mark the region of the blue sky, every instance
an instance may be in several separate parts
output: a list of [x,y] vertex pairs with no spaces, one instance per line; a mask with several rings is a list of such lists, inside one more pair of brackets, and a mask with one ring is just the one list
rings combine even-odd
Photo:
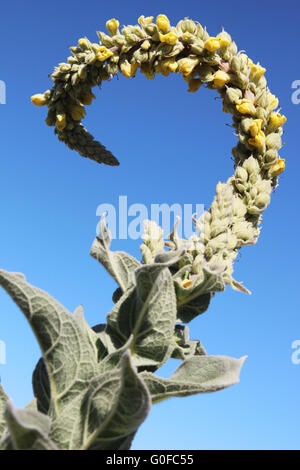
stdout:
[[[2,24],[0,33],[2,62],[0,77],[7,85],[7,103],[0,106],[1,131],[0,150],[0,266],[6,270],[23,272],[31,283],[46,290],[72,311],[81,303],[84,307],[87,320],[91,325],[102,322],[112,306],[111,295],[115,286],[104,270],[88,255],[99,218],[95,215],[99,203],[118,204],[119,195],[127,195],[128,204],[141,203],[150,208],[151,203],[210,204],[218,181],[225,181],[232,173],[231,149],[236,143],[230,127],[230,116],[221,112],[221,104],[216,92],[202,89],[196,94],[186,93],[187,85],[179,76],[159,77],[151,81],[138,74],[134,80],[121,77],[103,85],[85,120],[88,129],[117,156],[122,165],[116,168],[101,166],[80,157],[60,143],[44,123],[45,110],[32,107],[29,96],[52,87],[48,75],[56,64],[66,60],[69,48],[83,35],[96,42],[96,30],[104,31],[106,21],[115,16],[123,25],[136,24],[139,15],[167,14],[173,25],[185,16],[198,21],[214,36],[224,27],[232,36],[240,49],[267,68],[266,77],[270,88],[279,98],[282,111],[287,117],[281,157],[286,159],[286,169],[264,216],[262,232],[257,245],[243,249],[235,268],[235,277],[243,282],[253,293],[249,296],[230,290],[215,296],[208,311],[190,324],[191,337],[202,341],[209,353],[240,357],[248,354],[239,384],[219,393],[170,400],[157,405],[138,432],[133,449],[299,449],[299,419],[300,366],[292,363],[292,341],[300,340],[299,257],[299,146],[300,104],[292,104],[292,83],[300,78],[299,55],[299,3],[291,0],[276,4],[268,0],[255,4],[239,2],[154,1],[142,11],[139,2],[53,1],[6,2],[1,7]],[[0,366],[2,383],[16,406],[23,406],[32,399],[31,374],[40,353],[34,338],[24,318],[5,293],[0,291],[0,339],[7,345],[7,364]],[[115,240],[112,248],[125,250],[139,258],[139,240]],[[175,360],[161,372],[167,376],[175,366]]]

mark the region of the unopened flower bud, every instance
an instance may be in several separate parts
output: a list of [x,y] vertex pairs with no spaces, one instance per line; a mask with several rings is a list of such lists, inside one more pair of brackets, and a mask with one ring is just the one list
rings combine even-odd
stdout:
[[141,26],[146,26],[152,23],[154,17],[153,16],[147,17],[146,17],[143,15],[138,18],[138,22],[140,25]]
[[278,156],[278,154],[277,150],[273,149],[268,149],[270,150],[267,150],[264,156],[266,163],[273,163],[277,160]]
[[203,82],[199,79],[191,79],[188,83],[189,85],[188,92],[194,92],[198,91],[198,90],[201,86]]
[[85,93],[81,95],[80,96],[79,98],[80,102],[84,105],[90,105],[92,102],[93,97],[94,99],[96,98],[94,94],[91,92],[89,93]]
[[270,196],[271,195],[262,193],[257,196],[254,203],[257,207],[261,208],[265,208],[270,202]]
[[258,162],[255,158],[251,156],[243,163],[243,167],[248,173],[250,175],[253,173],[259,173],[259,166]]
[[117,34],[118,32],[119,25],[119,21],[114,18],[112,18],[112,19],[106,22],[106,27],[110,35],[113,36]]
[[232,70],[232,71],[236,72],[240,72],[240,70],[241,66],[239,57],[235,56],[234,56],[231,61],[230,63],[230,67]]
[[161,14],[157,16],[156,20],[156,24],[160,31],[164,33],[166,33],[168,32],[170,28],[170,24],[169,20],[166,15]]
[[31,97],[31,102],[36,106],[40,107],[46,104],[47,100],[45,98],[44,94],[36,94]]
[[229,101],[233,104],[237,104],[239,101],[242,95],[241,89],[228,87],[226,91],[226,96]]
[[235,173],[235,177],[241,180],[246,182],[248,179],[248,173],[245,168],[241,167],[237,167]]
[[78,121],[84,118],[84,117],[86,113],[84,107],[79,105],[75,105],[70,108],[70,114],[73,120]]
[[86,38],[82,38],[78,40],[78,44],[80,48],[84,50],[89,49],[91,45],[90,41]]
[[181,29],[183,33],[189,33],[193,35],[195,33],[196,29],[196,25],[192,20],[186,19],[180,22]]

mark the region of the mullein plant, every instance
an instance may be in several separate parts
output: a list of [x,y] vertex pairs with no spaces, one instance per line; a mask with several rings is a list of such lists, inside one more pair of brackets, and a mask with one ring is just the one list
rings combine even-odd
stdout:
[[[0,283],[25,315],[39,343],[42,354],[33,374],[34,400],[24,409],[15,409],[0,384],[0,449],[57,450],[61,449],[104,450],[129,449],[136,432],[154,404],[165,399],[221,390],[238,382],[240,369],[245,358],[237,359],[224,356],[208,356],[200,341],[190,339],[188,323],[206,310],[216,292],[223,291],[228,283],[235,290],[249,293],[248,289],[233,278],[233,263],[241,246],[255,244],[258,239],[263,212],[269,204],[271,195],[285,166],[285,161],[277,155],[281,146],[282,126],[287,119],[278,112],[278,99],[266,88],[265,68],[252,62],[244,52],[238,52],[236,45],[224,30],[213,38],[197,23],[185,18],[173,28],[165,15],[159,15],[153,23],[153,17],[139,17],[137,26],[126,26],[119,32],[119,22],[113,18],[106,23],[108,34],[98,32],[100,43],[91,43],[86,37],[79,40],[67,62],[59,64],[52,75],[54,88],[31,98],[35,105],[48,107],[47,125],[54,127],[58,138],[81,155],[109,165],[118,165],[118,160],[81,125],[87,107],[95,97],[91,89],[121,72],[127,78],[134,77],[139,69],[150,80],[158,73],[168,76],[171,72],[181,74],[188,85],[188,92],[197,92],[202,85],[218,91],[223,101],[223,111],[232,114],[238,142],[233,151],[236,172],[224,183],[218,183],[215,197],[210,209],[194,220],[196,232],[189,240],[179,238],[175,225],[166,242],[162,229],[152,221],[145,221],[141,262],[125,252],[111,252],[111,236],[103,216],[100,223],[100,231],[91,248],[91,254],[115,280],[118,286],[113,295],[114,305],[104,324],[88,327],[81,305],[72,313],[45,292],[29,284],[21,274],[0,270]],[[170,378],[161,378],[155,373],[170,357],[182,361]]]

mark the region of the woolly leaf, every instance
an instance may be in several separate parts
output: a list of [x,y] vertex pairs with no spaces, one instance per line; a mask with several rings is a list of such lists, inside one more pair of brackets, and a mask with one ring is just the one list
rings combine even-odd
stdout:
[[10,434],[14,449],[19,450],[58,450],[54,443],[48,437],[51,425],[51,420],[42,413],[28,409],[15,409],[9,401],[5,414]]
[[133,281],[133,271],[141,265],[135,258],[124,252],[112,252],[110,249],[111,239],[111,235],[105,223],[105,214],[101,217],[100,224],[100,230],[99,235],[94,241],[90,252],[91,256],[100,262],[103,266],[119,285],[124,293],[129,288]]
[[190,340],[189,333],[189,327],[178,324],[175,327],[174,337],[174,341],[175,345],[172,354],[172,358],[179,359],[183,360],[193,356],[204,355],[206,354],[206,352],[199,340]]
[[0,270],[0,284],[7,292],[23,312],[38,340],[46,363],[50,381],[51,397],[53,401],[52,413],[57,414],[62,403],[66,404],[78,395],[81,391],[86,389],[88,382],[95,374],[96,361],[94,355],[94,351],[78,323],[67,310],[47,293],[30,285],[20,276]]
[[177,321],[184,323],[188,323],[192,320],[199,315],[203,313],[208,309],[210,303],[211,297],[211,293],[200,295],[193,299],[181,305],[179,301],[177,316]]
[[123,356],[120,368],[112,372],[104,373],[92,380],[90,387],[85,397],[82,412],[85,417],[83,443],[82,448],[92,450],[102,450],[115,449],[120,447],[120,440],[132,435],[138,428],[146,418],[151,408],[151,398],[147,388],[131,363],[129,350]]
[[6,406],[8,399],[7,395],[5,393],[1,384],[0,385],[0,438],[4,433],[6,429],[6,424],[5,417],[4,415]]
[[151,394],[153,403],[155,403],[173,397],[180,397],[203,393],[209,393],[221,390],[239,382],[239,373],[245,358],[237,359],[224,356],[207,356],[196,356],[186,359],[172,375],[169,379],[162,378],[148,372],[142,372],[141,376],[145,382]]
[[145,365],[149,359],[153,368],[157,361],[157,365],[162,363],[170,357],[170,346],[172,341],[176,318],[176,300],[173,282],[169,269],[163,265],[157,264],[146,265],[136,270],[135,274],[136,280],[136,288],[132,288],[125,293],[107,317],[107,332],[111,337],[114,344],[117,349],[123,346],[132,334],[134,337],[131,349],[135,356],[146,360]]
[[49,410],[51,397],[50,384],[49,377],[47,369],[44,358],[41,358],[38,362],[33,373],[32,380],[33,389],[37,402],[37,409],[41,412],[47,414]]

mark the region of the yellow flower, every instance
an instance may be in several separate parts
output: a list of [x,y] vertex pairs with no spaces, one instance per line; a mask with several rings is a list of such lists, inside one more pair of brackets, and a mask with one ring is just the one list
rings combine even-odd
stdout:
[[213,79],[215,88],[220,88],[230,81],[230,76],[225,72],[221,70],[218,70],[214,75]]
[[86,112],[83,106],[77,105],[75,105],[70,108],[70,114],[73,120],[75,120],[75,121],[83,119],[86,113]]
[[270,115],[269,125],[270,130],[274,130],[283,125],[284,125],[287,120],[287,118],[279,113],[277,112],[275,112]]
[[258,64],[251,64],[250,69],[250,77],[253,79],[258,79],[262,77],[266,71],[266,69]]
[[168,59],[160,63],[157,71],[159,74],[159,72],[163,74],[161,75],[168,76],[170,72],[174,72],[177,70],[178,66],[177,61],[176,63],[175,59]]
[[192,283],[192,281],[188,279],[186,279],[182,281],[182,285],[184,288],[188,288]]
[[213,52],[217,51],[220,47],[220,43],[219,39],[218,39],[214,37],[210,37],[204,44],[204,48],[208,50],[209,52]]
[[151,45],[150,41],[148,40],[146,40],[142,43],[141,48],[141,49],[146,51],[150,49]]
[[131,78],[129,77],[135,76],[137,70],[139,66],[138,64],[132,64],[127,60],[126,60],[122,62],[120,66],[121,72],[126,78]]
[[252,136],[253,137],[257,136],[261,130],[261,128],[263,121],[262,119],[256,119],[250,124],[249,129]]
[[285,167],[285,159],[283,159],[279,158],[275,164],[270,168],[269,172],[271,176],[277,176],[281,174],[284,171]]
[[197,65],[199,64],[199,59],[183,58],[178,61],[179,67],[179,72],[182,73],[183,77],[184,78],[188,77],[196,66]]
[[218,34],[216,38],[219,42],[220,43],[220,47],[227,47],[229,46],[231,42],[229,34],[228,35],[225,31],[222,33]]
[[146,17],[143,15],[138,18],[138,22],[140,25],[141,26],[146,26],[152,23],[154,17],[153,16],[147,17]]
[[253,137],[248,139],[248,143],[253,146],[257,148],[259,149],[257,150],[263,151],[265,148],[265,136],[264,132],[260,130],[258,134]]
[[272,93],[268,93],[268,103],[269,107],[271,110],[275,110],[278,106],[279,105],[279,101],[277,97],[273,94]]
[[60,131],[62,131],[66,126],[66,114],[58,114],[56,118],[56,128]]
[[198,91],[198,90],[201,86],[203,82],[199,79],[192,79],[188,82],[189,86],[189,89],[186,91],[190,92],[194,92]]
[[165,15],[161,14],[157,16],[156,20],[156,24],[160,31],[164,32],[162,33],[166,33],[169,31],[170,25],[169,19]]
[[99,46],[99,47],[96,53],[97,60],[102,61],[100,62],[104,61],[113,55],[113,53],[104,46]]
[[79,98],[80,102],[84,105],[90,105],[92,102],[93,97],[95,100],[96,96],[93,93],[89,92],[91,93],[86,93],[82,94]]
[[119,21],[114,18],[113,18],[106,22],[106,27],[110,35],[113,36],[117,34],[119,26]]
[[163,34],[159,32],[159,36],[160,40],[162,43],[166,43],[170,45],[174,45],[177,41],[178,37],[175,33],[171,32],[167,33],[168,34]]
[[44,96],[44,94],[36,94],[31,97],[31,102],[36,106],[40,107],[46,104],[46,100]]
[[237,105],[236,106],[237,111],[241,113],[242,114],[246,114],[255,115],[256,111],[256,109],[252,101],[250,100],[245,99],[241,99]]

